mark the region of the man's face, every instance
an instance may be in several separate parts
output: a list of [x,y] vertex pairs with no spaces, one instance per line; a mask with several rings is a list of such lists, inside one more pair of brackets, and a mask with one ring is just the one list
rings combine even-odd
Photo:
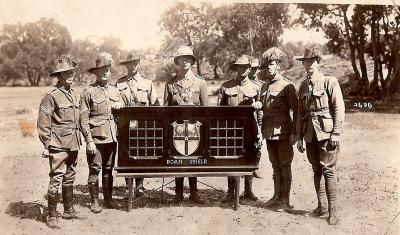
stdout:
[[318,69],[318,60],[316,58],[312,58],[310,59],[306,59],[302,61],[304,62],[302,62],[305,69],[308,74],[312,73]]
[[140,66],[140,62],[135,60],[125,64],[126,68],[127,68],[128,72],[133,73],[137,73]]
[[192,57],[188,56],[180,56],[179,58],[178,56],[177,63],[181,70],[182,69],[187,70],[191,68],[193,62],[194,62]]
[[104,81],[108,81],[109,77],[110,79],[111,71],[111,67],[109,66],[105,66],[107,67],[104,67],[97,69],[95,73],[98,80]]
[[276,60],[272,60],[274,61],[269,62],[267,66],[267,74],[270,76],[275,76],[277,72],[278,72],[280,68],[280,63]]
[[75,70],[68,70],[70,71],[66,71],[59,73],[58,78],[59,76],[59,79],[69,85],[71,85],[73,82],[75,75]]
[[250,72],[251,68],[250,65],[235,65],[235,71],[236,71],[238,76],[242,77],[246,77]]

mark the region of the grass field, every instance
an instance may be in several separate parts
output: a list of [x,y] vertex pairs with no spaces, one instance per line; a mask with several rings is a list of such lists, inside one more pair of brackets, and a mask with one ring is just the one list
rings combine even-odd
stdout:
[[[352,109],[347,113],[344,128],[341,153],[338,164],[338,198],[341,222],[337,227],[328,226],[325,219],[309,217],[308,213],[316,206],[311,167],[307,161],[305,155],[295,151],[295,157],[292,165],[293,173],[293,182],[291,200],[298,213],[294,214],[282,213],[265,209],[262,204],[272,196],[272,171],[264,145],[262,150],[263,156],[260,166],[264,178],[254,180],[254,191],[261,200],[257,203],[242,205],[238,211],[234,211],[219,202],[225,196],[222,192],[208,189],[199,183],[200,194],[208,201],[206,205],[199,207],[186,201],[180,206],[169,204],[173,196],[173,183],[166,187],[166,203],[161,204],[159,194],[149,189],[148,197],[134,202],[135,209],[129,214],[124,210],[123,191],[124,180],[120,178],[116,179],[114,197],[121,207],[114,210],[104,210],[99,214],[91,214],[88,206],[89,200],[86,184],[88,172],[83,145],[79,155],[78,171],[75,186],[76,209],[82,218],[72,221],[60,220],[62,234],[246,234],[385,234],[399,234],[399,219],[392,221],[399,212],[400,128],[400,114],[374,113],[367,109]],[[37,137],[36,126],[37,112],[40,100],[51,87],[38,88],[0,88],[0,187],[0,229],[3,234],[53,234],[54,232],[45,225],[42,213],[47,207],[45,197],[48,181],[48,160],[40,157],[42,146]],[[226,179],[218,178],[199,178],[202,181],[226,192]],[[161,179],[147,179],[144,186],[148,189],[160,187]],[[163,94],[163,85],[156,88],[159,94]],[[30,134],[24,137],[21,128]],[[185,186],[185,198],[189,194]],[[212,104],[216,97],[210,97]],[[58,208],[62,213],[62,204]]]

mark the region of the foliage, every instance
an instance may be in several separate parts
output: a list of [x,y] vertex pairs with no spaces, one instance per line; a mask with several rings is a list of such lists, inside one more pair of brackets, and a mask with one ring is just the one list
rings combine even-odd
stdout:
[[28,84],[32,86],[38,86],[40,81],[44,78],[46,78],[53,68],[55,59],[60,55],[68,52],[71,46],[71,37],[66,27],[61,25],[53,19],[43,18],[35,22],[24,24],[4,25],[0,39],[0,52],[4,62],[0,67],[1,83],[6,83],[12,79],[27,79]]

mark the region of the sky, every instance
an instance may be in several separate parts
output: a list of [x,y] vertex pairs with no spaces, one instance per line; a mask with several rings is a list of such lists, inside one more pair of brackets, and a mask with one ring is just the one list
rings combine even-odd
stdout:
[[[3,24],[14,24],[19,22],[23,23],[35,21],[43,17],[50,18],[54,18],[61,24],[67,27],[73,39],[81,39],[94,36],[101,37],[110,35],[121,39],[125,49],[134,48],[139,49],[151,47],[157,48],[162,44],[163,35],[157,23],[162,12],[175,2],[175,0],[145,0],[143,1],[135,0],[29,0],[0,0],[0,26]],[[316,42],[325,42],[326,40],[321,32],[309,31],[301,28],[294,30],[286,30],[282,36],[283,42],[293,41]],[[218,0],[214,0],[214,4],[222,4],[228,1]],[[345,3],[350,0],[328,0]],[[379,0],[389,4],[394,0]],[[362,2],[374,2],[374,0],[362,0]],[[309,0],[308,2],[319,2],[317,1]],[[295,2],[290,0],[286,0],[286,2]],[[262,2],[254,0],[251,2]]]

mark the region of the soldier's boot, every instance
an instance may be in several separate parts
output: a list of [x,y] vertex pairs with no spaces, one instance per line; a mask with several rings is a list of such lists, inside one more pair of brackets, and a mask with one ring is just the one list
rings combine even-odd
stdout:
[[281,182],[281,178],[280,174],[274,173],[273,177],[274,187],[274,194],[272,198],[265,203],[265,206],[270,208],[278,206],[280,204],[281,196],[281,186],[282,188]]
[[252,185],[253,177],[251,176],[245,176],[245,187],[244,194],[239,198],[243,199],[247,199],[253,201],[257,201],[258,199],[254,194],[252,190]]
[[197,178],[193,177],[189,177],[189,181],[190,193],[189,200],[195,203],[200,204],[205,204],[205,201],[199,196],[197,186]]
[[57,207],[58,197],[58,193],[53,194],[49,193],[48,194],[48,217],[46,223],[47,226],[51,228],[59,229],[62,228],[58,225],[57,214]]
[[222,203],[228,203],[233,202],[234,198],[234,193],[235,185],[234,178],[232,177],[228,177],[228,189],[226,197],[222,200]]
[[100,206],[99,199],[99,188],[98,181],[94,182],[96,183],[88,183],[89,192],[90,196],[91,203],[90,205],[90,209],[92,213],[99,213],[102,211],[102,207]]
[[253,173],[253,177],[257,178],[262,179],[262,175],[260,174],[259,170],[255,170]]
[[290,204],[290,196],[291,182],[291,178],[284,177],[283,179],[282,177],[281,198],[281,202],[278,208],[278,210],[287,212],[293,210],[293,206],[291,205]]
[[174,203],[178,203],[176,204],[182,203],[184,199],[183,192],[183,178],[179,177],[176,177],[175,180],[175,190]]
[[335,175],[333,171],[329,171],[325,173],[326,180],[325,183],[326,191],[328,199],[328,206],[329,216],[327,220],[328,224],[331,225],[335,225],[339,223],[339,219],[337,215],[336,195],[337,191],[336,184],[336,179]]
[[135,192],[135,198],[138,198],[143,196],[145,192],[145,187],[144,189],[143,183],[144,179],[142,178],[135,178],[136,183]]
[[73,206],[73,185],[63,185],[62,188],[62,195],[64,207],[64,211],[62,217],[64,219],[72,219],[77,218],[76,213]]
[[318,206],[312,211],[311,216],[318,217],[323,217],[328,215],[328,211],[326,203],[326,198],[325,183],[322,179],[322,172],[317,172],[314,172],[314,184],[317,196],[318,202]]
[[102,183],[103,189],[103,198],[104,196],[103,206],[104,208],[113,209],[118,207],[116,203],[112,200],[113,181],[113,177],[111,173],[112,172],[106,171],[108,172],[103,173]]

